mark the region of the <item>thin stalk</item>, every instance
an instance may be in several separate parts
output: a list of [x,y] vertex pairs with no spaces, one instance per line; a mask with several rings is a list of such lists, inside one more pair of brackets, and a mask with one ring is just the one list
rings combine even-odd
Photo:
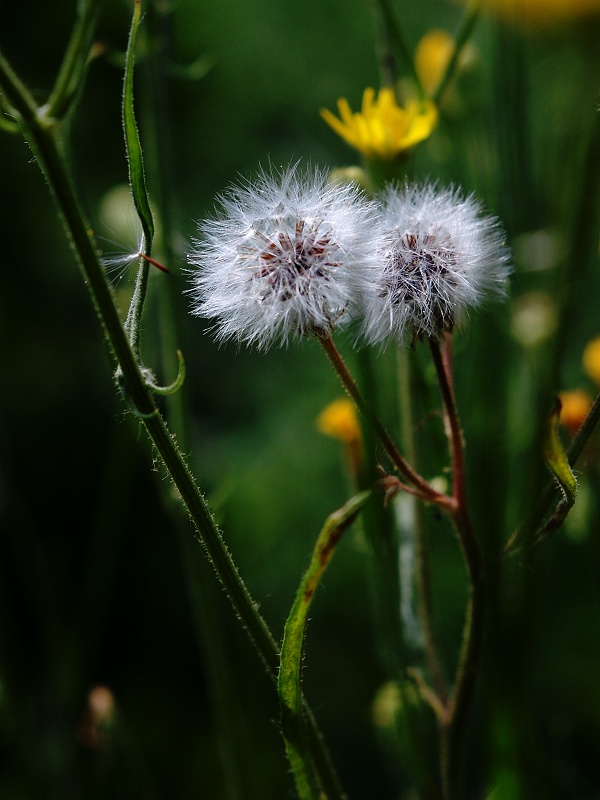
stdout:
[[[137,362],[141,364],[140,336],[141,338],[141,319],[144,305],[147,293],[149,273],[149,264],[142,254],[138,260],[138,269],[133,293],[124,326],[128,336],[134,356]],[[142,248],[144,251],[145,243]]]
[[452,495],[461,507],[465,506],[466,502],[464,451],[464,442],[454,394],[451,358],[451,340],[450,335],[446,333],[443,350],[441,349],[438,341],[432,338],[430,340],[430,348],[443,401],[446,432],[450,447],[453,479]]
[[[415,512],[414,539],[416,570],[415,577],[417,596],[417,610],[422,631],[426,661],[436,695],[442,704],[446,703],[448,694],[435,631],[430,569],[424,530],[421,515],[421,507],[416,505]],[[402,444],[410,463],[416,464],[416,450],[414,438],[414,425],[412,405],[411,366],[407,350],[404,348],[399,351],[398,362],[400,409],[402,425]],[[420,689],[424,688],[421,681]]]
[[441,761],[442,785],[444,800],[458,800],[461,796],[461,783],[465,741],[472,709],[477,681],[483,641],[486,596],[484,559],[472,527],[467,505],[464,459],[464,442],[453,387],[451,361],[451,334],[446,334],[443,353],[437,340],[430,339],[430,347],[443,400],[446,428],[450,445],[453,475],[453,497],[457,506],[451,515],[468,572],[470,591],[462,637],[462,644],[453,688],[447,704],[446,716],[441,726]]
[[[199,539],[225,589],[235,611],[256,647],[274,682],[279,662],[277,644],[244,584],[228,551],[204,498],[155,403],[134,356],[114,302],[89,226],[82,213],[74,185],[66,165],[59,125],[44,116],[27,90],[0,53],[0,86],[19,119],[22,130],[49,185],[80,266],[107,343],[121,372],[123,391],[135,413],[141,420],[169,475],[179,492],[198,533]],[[309,705],[303,700],[311,754],[328,798],[334,799],[344,797]]]
[[71,108],[81,86],[84,76],[97,20],[104,0],[90,0],[81,4],[82,10],[79,15],[68,46],[56,81],[45,109],[46,115],[50,118],[62,119]]
[[[153,188],[153,209],[159,221],[160,248],[171,271],[171,277],[165,281],[157,298],[158,308],[160,356],[163,374],[168,375],[173,370],[174,355],[178,348],[186,349],[185,329],[177,321],[184,318],[183,295],[180,270],[178,263],[180,253],[176,252],[175,243],[183,239],[177,227],[178,211],[178,188],[173,177],[181,171],[175,162],[177,153],[171,128],[173,117],[169,94],[170,85],[169,80],[173,67],[171,55],[172,21],[174,7],[166,8],[155,2],[149,5],[144,21],[147,42],[145,68],[137,77],[141,78],[142,106],[146,118],[141,121],[144,132],[145,150],[149,155],[146,172]],[[167,398],[165,408],[170,427],[176,433],[182,450],[186,447],[186,435],[185,392],[176,392]]]
[[[447,510],[454,507],[452,499],[438,492],[421,476],[411,467],[401,454],[382,423],[365,400],[330,335],[322,335],[319,340],[329,360],[340,379],[344,387],[362,415],[373,429],[387,453],[394,467],[415,490],[417,495],[428,502],[432,502]],[[410,487],[402,486],[403,489],[410,492]]]
[[414,58],[411,48],[408,42],[408,38],[402,26],[395,13],[390,0],[378,0],[378,4],[380,8],[390,36],[395,42],[401,60],[407,68],[416,86],[420,97],[425,97],[425,92],[415,67]]
[[55,199],[69,238],[77,255],[108,345],[124,376],[124,387],[131,402],[141,415],[154,413],[155,405],[144,383],[123,328],[111,291],[106,279],[95,243],[89,234],[91,228],[83,215],[67,165],[59,123],[54,120],[48,120],[0,53],[0,85],[8,101],[19,118],[23,134],[32,148],[37,161],[48,182]]
[[455,47],[444,74],[431,99],[439,105],[441,99],[456,71],[458,63],[464,49],[470,38],[479,14],[483,0],[473,0],[465,10],[460,22],[455,38]]

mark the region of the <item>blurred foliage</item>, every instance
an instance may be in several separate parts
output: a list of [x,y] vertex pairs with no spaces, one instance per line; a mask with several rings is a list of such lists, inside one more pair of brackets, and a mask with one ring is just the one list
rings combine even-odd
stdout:
[[[0,404],[0,796],[8,798],[281,798],[291,796],[274,692],[215,582],[199,548],[190,551],[191,530],[173,513],[162,477],[150,469],[152,454],[117,400],[99,328],[40,174],[20,137],[1,134],[3,279],[0,301],[0,347],[5,385]],[[495,798],[600,798],[600,583],[598,442],[591,442],[578,469],[579,499],[563,530],[533,554],[520,553],[501,574],[495,569],[502,544],[549,479],[538,448],[540,425],[558,390],[593,387],[580,366],[583,347],[600,329],[598,314],[598,19],[535,32],[484,18],[477,24],[469,62],[443,99],[441,128],[414,152],[410,172],[462,184],[502,218],[516,261],[511,303],[480,312],[455,339],[457,391],[465,429],[471,496],[477,530],[492,567],[493,590],[484,673],[469,750],[468,797],[482,798],[496,786]],[[185,288],[185,253],[197,219],[212,212],[215,192],[268,162],[278,165],[301,158],[320,165],[351,165],[355,157],[317,113],[344,95],[356,108],[365,87],[380,85],[373,11],[365,0],[332,0],[312,5],[262,0],[156,0],[146,13],[139,56],[137,107],[151,193],[168,222],[162,250],[175,256],[169,280],[178,299]],[[323,519],[350,494],[341,444],[318,433],[314,420],[342,391],[314,341],[266,354],[215,346],[203,323],[186,318],[186,299],[179,299],[177,340],[189,366],[183,398],[190,426],[184,444],[242,574],[278,638]],[[306,647],[305,686],[351,798],[409,798],[405,766],[390,726],[372,724],[372,703],[389,678],[374,646],[363,535],[357,526],[344,540],[315,601]],[[107,0],[98,30],[98,51],[72,124],[73,171],[92,223],[103,236],[100,211],[105,195],[128,179],[120,123],[122,60],[131,13],[127,1]],[[36,94],[50,90],[74,19],[75,2],[0,4],[0,39],[7,56]],[[462,563],[447,525],[427,508],[424,515],[431,550],[436,621],[449,674],[457,655],[466,589]],[[425,350],[417,347],[414,395],[419,459],[425,475],[439,474],[446,461],[436,390]],[[397,3],[414,47],[429,27],[455,29],[461,11],[449,2]],[[167,278],[153,274],[143,350],[148,364],[174,370],[174,349],[161,366],[160,296]],[[397,427],[395,353],[374,352],[377,380],[372,390],[390,427]],[[110,687],[116,708],[100,738],[90,735],[89,692],[96,684]],[[556,318],[546,333],[536,300]],[[526,342],[512,314],[527,311]],[[125,298],[133,276],[125,273],[115,286]],[[340,345],[357,367],[350,335]]]

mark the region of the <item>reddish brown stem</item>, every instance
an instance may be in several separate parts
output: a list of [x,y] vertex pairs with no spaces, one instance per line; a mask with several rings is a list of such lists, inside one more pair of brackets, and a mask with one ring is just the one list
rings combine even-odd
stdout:
[[455,504],[453,499],[436,491],[422,476],[417,473],[403,457],[382,423],[367,403],[360,391],[331,337],[327,334],[320,337],[320,341],[333,367],[351,398],[363,416],[371,426],[381,442],[389,457],[394,467],[403,478],[417,490],[415,494],[425,501],[434,503],[450,512],[455,510]]
[[149,263],[156,267],[160,270],[166,273],[170,273],[169,269],[158,261],[151,257],[145,254],[140,252],[139,256]]
[[453,389],[451,358],[451,335],[446,334],[443,351],[437,340],[430,340],[430,347],[443,400],[446,429],[449,441],[452,462],[454,511],[450,513],[468,570],[470,587],[470,595],[466,613],[461,650],[453,689],[447,705],[446,715],[441,726],[442,743],[441,762],[444,800],[456,800],[460,797],[461,773],[465,741],[476,688],[482,646],[485,617],[485,566],[480,547],[473,530],[467,506],[464,451],[464,442]]

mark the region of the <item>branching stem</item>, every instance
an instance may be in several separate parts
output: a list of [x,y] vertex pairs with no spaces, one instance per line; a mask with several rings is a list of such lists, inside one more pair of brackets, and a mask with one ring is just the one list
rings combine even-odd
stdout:
[[410,485],[416,489],[415,495],[426,501],[434,503],[448,511],[454,508],[454,501],[445,495],[438,492],[420,475],[413,468],[404,458],[378,417],[365,400],[348,368],[329,334],[323,334],[319,339],[329,360],[346,390],[360,412],[372,428],[379,439],[394,467]]
[[[0,86],[47,180],[85,280],[106,340],[117,365],[126,397],[141,420],[168,474],[179,492],[186,509],[195,526],[200,541],[239,618],[257,649],[273,681],[277,681],[278,646],[241,578],[225,544],[204,498],[154,401],[153,397],[136,360],[120,318],[100,260],[91,229],[82,213],[75,188],[68,170],[59,123],[46,117],[5,59],[0,53]],[[307,728],[308,746],[323,789],[329,800],[341,800],[344,796],[311,710],[303,699],[303,707]]]

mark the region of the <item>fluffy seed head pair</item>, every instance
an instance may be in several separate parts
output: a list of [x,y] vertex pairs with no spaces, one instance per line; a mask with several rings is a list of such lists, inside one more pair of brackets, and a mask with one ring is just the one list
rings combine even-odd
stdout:
[[479,204],[471,197],[464,198],[455,190],[439,190],[433,185],[387,188],[378,202],[367,199],[353,183],[328,184],[326,174],[319,171],[302,172],[297,165],[279,174],[261,173],[255,182],[232,188],[220,198],[222,214],[199,224],[202,237],[195,242],[189,260],[193,267],[193,314],[214,319],[217,339],[233,339],[266,348],[275,342],[286,343],[292,336],[325,335],[349,319],[361,319],[363,337],[372,344],[391,336],[402,341],[406,334],[436,336],[460,322],[468,308],[478,305],[489,293],[502,293],[510,269],[497,220],[482,214]]

